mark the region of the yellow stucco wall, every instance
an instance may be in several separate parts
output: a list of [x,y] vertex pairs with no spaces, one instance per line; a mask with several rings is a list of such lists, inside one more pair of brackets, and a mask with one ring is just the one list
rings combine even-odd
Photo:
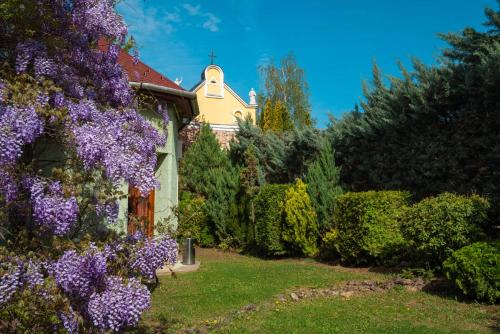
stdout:
[[236,125],[236,120],[235,116],[241,115],[244,119],[249,114],[254,123],[256,122],[256,106],[251,106],[239,100],[226,84],[224,84],[224,75],[220,68],[213,66],[209,66],[205,72],[205,81],[200,84],[195,90],[197,98],[200,114],[197,119],[200,121],[204,121],[210,124],[225,125]]

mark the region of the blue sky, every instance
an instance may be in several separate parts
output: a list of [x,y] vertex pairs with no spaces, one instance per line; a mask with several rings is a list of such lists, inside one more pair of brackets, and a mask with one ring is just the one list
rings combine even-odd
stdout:
[[363,80],[370,79],[373,60],[377,62],[384,74],[399,75],[397,60],[410,67],[411,57],[416,57],[428,64],[434,64],[440,50],[447,45],[436,36],[438,32],[459,31],[466,26],[482,29],[485,6],[496,8],[496,0],[422,0],[416,1],[358,0],[310,0],[306,1],[256,0],[191,0],[187,2],[164,0],[122,0],[118,5],[118,11],[123,15],[131,33],[138,42],[141,60],[172,79],[183,77],[182,86],[189,89],[200,79],[201,72],[210,61],[208,55],[213,48],[217,57],[215,62],[224,69],[226,82],[247,101],[249,88],[259,89],[262,83],[257,71],[260,65],[279,60],[290,52],[294,53],[300,66],[305,70],[310,89],[313,115],[321,128],[328,122],[328,112],[338,117],[343,113],[350,110],[361,97],[361,84]]

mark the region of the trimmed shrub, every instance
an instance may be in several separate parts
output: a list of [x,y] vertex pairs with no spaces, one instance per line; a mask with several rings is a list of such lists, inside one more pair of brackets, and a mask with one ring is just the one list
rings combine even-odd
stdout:
[[194,238],[197,244],[203,247],[209,247],[214,246],[215,242],[213,234],[209,226],[209,220],[204,208],[205,204],[204,198],[200,197],[194,197],[189,193],[184,193],[183,197],[179,203],[178,214],[177,238],[181,240],[189,237]]
[[398,217],[402,208],[408,205],[410,197],[409,192],[395,191],[369,191],[367,192],[350,192],[337,197],[336,208],[334,215],[334,226],[337,236],[333,243],[343,262],[354,264],[387,263],[399,255],[404,245],[404,239],[400,231]]
[[453,281],[463,294],[477,300],[494,303],[500,299],[500,242],[491,242],[493,243],[478,242],[462,248],[453,252],[451,256],[443,263],[443,270],[448,278]]
[[333,228],[329,230],[321,237],[320,252],[320,257],[326,260],[329,260],[338,258],[339,256],[335,246],[335,243],[338,237],[338,231]]
[[282,238],[282,232],[284,217],[284,203],[285,195],[288,185],[274,184],[268,184],[261,187],[259,192],[254,200],[255,212],[255,224],[254,228],[255,246],[260,253],[267,255],[276,256],[285,254],[286,250]]
[[487,218],[489,204],[487,200],[477,195],[466,196],[444,193],[436,197],[427,198],[406,209],[401,216],[401,227],[403,235],[407,241],[414,262],[421,264],[427,267],[438,267],[452,252],[477,240],[481,233],[481,226]]
[[289,245],[293,252],[309,256],[315,256],[318,252],[317,242],[318,240],[318,229],[316,213],[309,197],[306,184],[298,178],[295,183],[286,191],[285,198],[285,223],[282,236],[284,241]]

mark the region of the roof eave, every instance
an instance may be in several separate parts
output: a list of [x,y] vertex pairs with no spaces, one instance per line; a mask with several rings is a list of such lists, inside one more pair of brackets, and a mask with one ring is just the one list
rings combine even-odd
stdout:
[[129,82],[129,85],[134,88],[147,90],[152,91],[158,93],[168,94],[188,99],[192,110],[192,119],[199,115],[199,107],[197,101],[197,97],[196,93],[188,91],[176,89],[149,83],[139,82]]

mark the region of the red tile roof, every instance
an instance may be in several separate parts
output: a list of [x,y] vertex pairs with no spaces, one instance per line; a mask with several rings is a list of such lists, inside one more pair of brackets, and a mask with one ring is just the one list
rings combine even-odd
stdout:
[[[155,70],[146,64],[140,61],[134,64],[134,58],[126,52],[124,50],[120,50],[120,53],[118,57],[118,62],[126,72],[130,82],[139,82],[148,83],[171,88],[181,90],[185,90],[185,89],[176,84],[165,76]],[[99,48],[102,50],[106,50],[109,44],[105,41],[99,41]]]

